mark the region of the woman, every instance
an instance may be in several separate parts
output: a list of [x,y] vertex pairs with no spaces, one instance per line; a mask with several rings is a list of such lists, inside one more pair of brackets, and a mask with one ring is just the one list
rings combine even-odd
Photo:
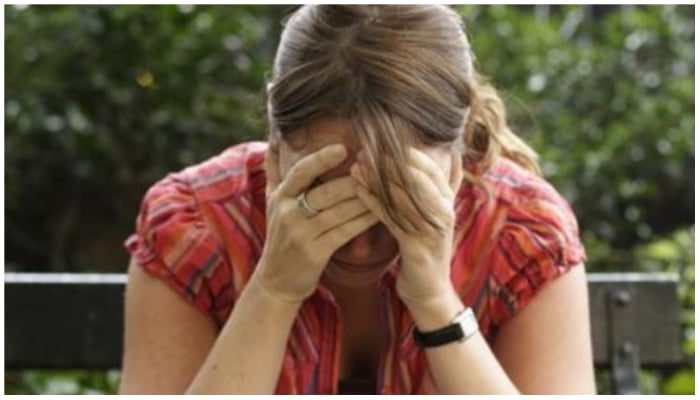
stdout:
[[535,153],[506,127],[504,109],[495,91],[477,75],[459,15],[444,6],[342,6],[304,5],[291,16],[283,31],[268,91],[269,143],[240,143],[216,157],[169,176],[152,187],[145,196],[135,234],[125,243],[132,255],[127,293],[122,393],[464,393],[595,393],[583,258],[576,221],[567,203],[539,175]]

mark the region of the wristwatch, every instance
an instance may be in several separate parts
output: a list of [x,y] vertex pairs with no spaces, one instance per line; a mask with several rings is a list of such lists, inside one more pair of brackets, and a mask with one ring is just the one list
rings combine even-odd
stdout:
[[413,337],[416,344],[421,347],[434,347],[457,341],[461,342],[466,340],[480,330],[472,309],[468,307],[457,315],[450,324],[440,329],[428,332],[422,332],[415,328],[413,330]]

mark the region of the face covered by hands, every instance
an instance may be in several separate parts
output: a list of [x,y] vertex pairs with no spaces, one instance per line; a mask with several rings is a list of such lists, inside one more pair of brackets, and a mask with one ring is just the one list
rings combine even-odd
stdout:
[[[318,285],[319,280],[331,257],[340,247],[377,223],[377,219],[356,196],[350,176],[334,179],[314,187],[312,183],[325,173],[341,164],[348,156],[348,150],[341,144],[334,144],[305,155],[281,178],[277,152],[269,151],[266,157],[267,185],[267,211],[268,223],[267,236],[261,259],[256,270],[255,278],[261,287],[276,297],[290,303],[299,303],[312,294]],[[301,194],[318,209],[315,215],[306,215],[299,206],[299,198]]]
[[455,222],[454,201],[463,178],[461,157],[456,151],[451,154],[449,167],[440,166],[430,155],[412,146],[407,152],[407,165],[405,165],[410,185],[421,194],[420,198],[427,202],[423,205],[438,225],[434,227],[422,216],[411,202],[405,188],[401,186],[395,169],[397,163],[388,162],[395,167],[390,169],[390,190],[396,202],[398,213],[408,228],[404,230],[390,219],[370,186],[368,161],[365,153],[360,153],[355,164],[351,168],[351,175],[357,183],[356,190],[357,196],[366,206],[389,230],[398,242],[402,266],[397,278],[397,293],[406,305],[428,302],[443,295],[447,291],[453,290],[450,278],[450,264],[453,252],[453,234]]

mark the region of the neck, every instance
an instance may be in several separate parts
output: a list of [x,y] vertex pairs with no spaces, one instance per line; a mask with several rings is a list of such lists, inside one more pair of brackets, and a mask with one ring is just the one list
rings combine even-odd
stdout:
[[376,282],[368,285],[351,286],[340,284],[329,279],[322,280],[325,287],[331,292],[336,303],[339,307],[344,316],[344,319],[348,318],[348,314],[353,315],[365,315],[370,310],[376,309],[376,302],[378,298],[378,293],[376,289]]

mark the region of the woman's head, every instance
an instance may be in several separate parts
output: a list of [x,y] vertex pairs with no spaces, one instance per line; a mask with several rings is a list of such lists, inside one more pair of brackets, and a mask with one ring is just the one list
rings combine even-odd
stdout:
[[[270,140],[273,145],[301,136],[312,121],[329,117],[342,121],[348,126],[358,147],[366,151],[374,173],[372,183],[390,218],[403,226],[395,211],[394,200],[386,189],[388,180],[385,155],[390,156],[399,165],[405,164],[406,146],[419,146],[444,150],[444,157],[449,158],[449,151],[459,151],[476,162],[477,172],[485,170],[497,154],[503,154],[525,165],[534,163],[535,154],[507,129],[502,104],[493,90],[481,80],[474,70],[473,59],[460,16],[448,6],[431,5],[306,5],[294,12],[286,23],[275,60],[272,78],[268,85],[268,117],[271,129]],[[420,194],[406,185],[412,202],[429,222],[433,217],[423,208]],[[399,180],[407,182],[406,172],[399,169]]]
[[[355,163],[356,157],[362,146],[351,124],[341,119],[332,117],[322,117],[314,119],[298,131],[279,143],[277,162],[281,172],[289,171],[299,160],[332,144],[342,143],[348,151],[348,156],[338,165],[326,171],[315,179],[307,193],[323,189],[315,187],[344,179],[343,185],[353,185],[353,179],[348,176],[351,166]],[[382,269],[374,267],[385,266],[397,255],[398,244],[386,227],[380,223],[376,225],[346,243],[334,252],[329,267],[325,269],[326,274],[333,280],[347,286],[357,284],[361,286],[375,280],[381,275]],[[431,158],[447,179],[449,179],[452,165],[452,161],[446,149],[419,144],[415,147]],[[315,206],[310,198],[311,207]],[[369,267],[357,269],[358,266]]]

